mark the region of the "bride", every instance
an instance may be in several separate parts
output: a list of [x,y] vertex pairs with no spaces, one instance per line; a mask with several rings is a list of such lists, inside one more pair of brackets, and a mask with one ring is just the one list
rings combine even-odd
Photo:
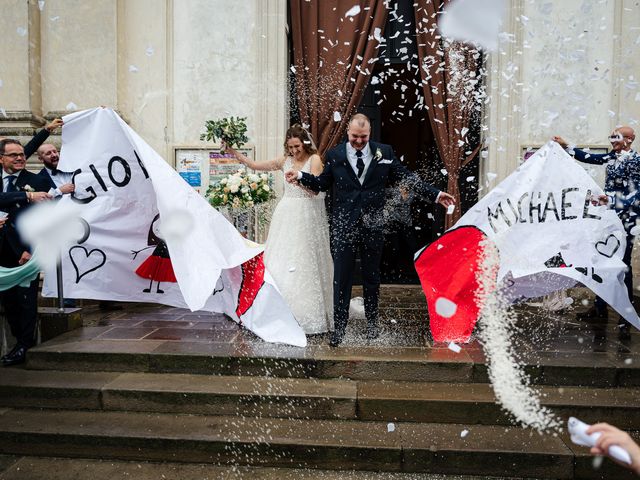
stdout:
[[[273,214],[265,248],[265,264],[297,320],[307,334],[323,333],[333,329],[332,300],[333,264],[329,248],[329,233],[323,194],[317,194],[300,186],[284,182],[284,193]],[[322,172],[323,165],[309,133],[299,125],[294,125],[288,129],[285,139],[285,155],[269,161],[255,162],[230,147],[225,148],[242,163],[253,170],[268,171],[279,170],[283,172],[292,169],[318,175]]]

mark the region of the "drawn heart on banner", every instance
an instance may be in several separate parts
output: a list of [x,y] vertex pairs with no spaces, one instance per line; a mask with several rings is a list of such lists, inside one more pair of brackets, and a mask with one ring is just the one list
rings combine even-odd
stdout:
[[[617,251],[620,247],[620,241],[614,234],[610,234],[604,241],[600,241],[595,244],[595,250],[602,255],[608,258],[612,258]],[[609,244],[611,239],[615,241]]]
[[106,262],[106,254],[101,250],[96,248],[89,251],[83,246],[77,245],[69,249],[69,256],[76,273],[76,284],[86,275],[102,267]]

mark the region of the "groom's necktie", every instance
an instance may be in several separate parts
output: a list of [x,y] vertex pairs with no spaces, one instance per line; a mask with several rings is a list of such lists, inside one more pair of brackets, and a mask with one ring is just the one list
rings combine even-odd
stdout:
[[357,150],[356,153],[357,160],[356,165],[358,172],[358,177],[359,179],[362,175],[365,167],[363,159],[363,154],[361,150]]

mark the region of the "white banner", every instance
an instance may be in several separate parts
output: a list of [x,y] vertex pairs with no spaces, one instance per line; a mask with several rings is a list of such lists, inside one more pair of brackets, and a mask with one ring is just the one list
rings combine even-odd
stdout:
[[[60,200],[58,209],[73,202],[81,206],[80,229],[84,232],[78,242],[62,255],[65,297],[128,301],[153,302],[199,310],[225,313],[267,341],[306,347],[306,338],[262,264],[262,247],[244,239],[229,222],[192,188],[111,109],[98,108],[64,116],[60,170],[74,172],[75,193]],[[158,229],[161,219],[183,220],[189,234],[163,237]],[[56,296],[55,272],[46,272],[43,296]]]
[[500,254],[500,269],[497,280],[502,282],[504,292],[512,301],[540,296],[581,283],[602,298],[629,322],[640,329],[640,320],[629,300],[624,281],[625,265],[622,260],[626,244],[626,235],[621,222],[614,211],[604,206],[592,206],[591,197],[603,193],[586,171],[555,142],[549,142],[482,199],[457,222],[454,228],[462,226],[476,226],[495,242]]

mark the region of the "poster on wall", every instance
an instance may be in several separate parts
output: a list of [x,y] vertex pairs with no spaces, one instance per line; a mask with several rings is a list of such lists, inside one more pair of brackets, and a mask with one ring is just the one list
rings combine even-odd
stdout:
[[[229,153],[220,153],[219,147],[215,146],[198,147],[194,146],[179,146],[174,148],[175,169],[182,178],[201,195],[205,195],[209,186],[215,183],[227,175],[232,174],[240,170],[246,170],[245,166],[237,161],[235,157]],[[237,150],[249,158],[254,159],[254,147],[247,147]]]
[[[209,158],[209,185],[213,185],[223,178],[240,170],[247,170],[246,166],[241,163],[239,163],[235,156],[228,152],[222,153],[218,150],[212,150],[208,152]],[[239,148],[238,151],[249,159],[253,159],[254,148]]]
[[185,150],[176,155],[176,170],[183,179],[199,193],[201,192],[202,186],[202,179],[201,166],[203,162],[202,160],[204,157],[201,151],[195,150]]

